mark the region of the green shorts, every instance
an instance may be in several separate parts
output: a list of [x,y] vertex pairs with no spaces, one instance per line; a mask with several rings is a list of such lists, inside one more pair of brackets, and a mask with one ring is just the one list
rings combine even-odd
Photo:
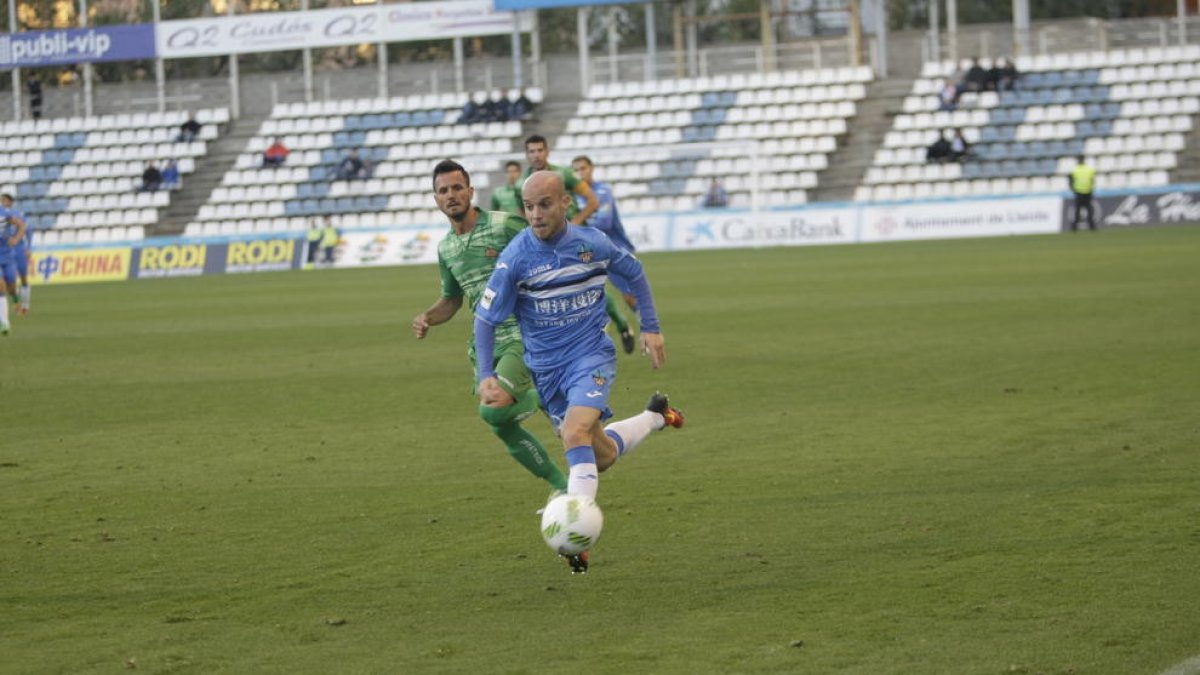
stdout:
[[[512,350],[497,354],[494,365],[498,381],[501,387],[515,399],[519,399],[524,393],[532,388],[532,378],[524,361],[522,352],[518,350]],[[478,369],[473,367],[474,379],[472,393],[478,394]],[[472,353],[473,366],[474,362]]]

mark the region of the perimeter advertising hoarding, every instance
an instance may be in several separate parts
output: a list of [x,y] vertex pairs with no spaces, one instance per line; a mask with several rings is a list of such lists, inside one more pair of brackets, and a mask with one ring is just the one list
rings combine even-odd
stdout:
[[[1093,198],[1094,217],[1100,228],[1117,228],[1200,222],[1200,188],[1152,191],[1135,194],[1112,196],[1097,196]],[[1074,218],[1074,199],[1065,199],[1063,203],[1063,227],[1068,230]]]
[[30,268],[30,283],[36,285],[60,284],[126,280],[130,277],[131,248],[126,247],[59,250],[34,250],[31,255]]
[[137,278],[161,278],[221,273],[223,271],[224,255],[209,255],[209,251],[223,245],[210,245],[202,243],[171,243],[163,245],[149,245],[134,249],[131,263],[132,277]]
[[497,10],[516,11],[534,9],[546,9],[564,7],[579,7],[610,4],[645,4],[637,2],[629,2],[625,0],[495,0],[494,5]]
[[101,62],[152,59],[156,57],[155,32],[152,23],[88,28],[21,32],[0,35],[0,68],[35,67],[91,62]]
[[388,230],[344,233],[335,248],[333,267],[363,267],[437,263],[437,244],[449,229],[430,227],[399,230]]
[[[162,22],[157,32],[157,53],[162,58],[179,58],[352,45],[356,44],[454,38],[512,33],[514,14],[494,10],[490,0],[456,0],[452,1],[355,6],[302,12],[270,12]],[[532,21],[530,17],[518,16],[521,31],[529,31]]]
[[861,225],[858,240],[864,242],[904,240],[978,237],[1053,233],[1061,231],[1061,197],[1031,197],[1023,198],[890,204],[861,207]]

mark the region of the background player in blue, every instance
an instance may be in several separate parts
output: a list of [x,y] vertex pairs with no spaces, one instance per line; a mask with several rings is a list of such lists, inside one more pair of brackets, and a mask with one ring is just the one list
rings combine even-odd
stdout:
[[[7,336],[11,330],[8,313],[8,303],[7,296],[10,288],[14,287],[16,283],[15,249],[25,236],[26,232],[26,224],[23,218],[0,206],[0,299],[0,335]],[[0,197],[0,203],[12,204],[12,197],[6,194]]]
[[[586,220],[585,224],[604,232],[613,243],[631,253],[635,253],[636,249],[624,230],[612,188],[608,184],[594,180],[594,164],[589,157],[581,155],[572,159],[572,169],[582,182],[590,186],[600,204],[593,214]],[[634,346],[633,337],[619,304],[611,293],[606,293],[606,311],[620,332],[624,349],[628,353],[632,353]],[[626,286],[619,277],[611,277],[611,282],[621,293],[627,305],[636,312],[636,301],[631,289]]]
[[[14,296],[14,301],[18,303],[17,313],[21,315],[27,314],[30,308],[30,300],[31,294],[29,282],[28,271],[31,250],[32,230],[26,226],[25,233],[14,250],[14,259],[18,284],[14,287],[10,285],[8,292]],[[0,194],[0,206],[6,211],[9,218],[15,218],[24,222],[24,213],[18,209],[14,208],[14,198],[9,194]]]
[[[596,229],[568,225],[566,215],[571,199],[559,174],[543,170],[532,175],[523,186],[522,197],[530,227],[513,239],[502,253],[476,310],[475,332],[480,394],[484,404],[503,393],[492,368],[496,326],[515,313],[525,343],[525,357],[543,405],[561,435],[569,468],[568,493],[596,498],[599,475],[653,432],[667,426],[682,427],[683,415],[668,405],[667,396],[656,392],[643,413],[605,426],[601,423],[613,415],[607,404],[616,371],[615,349],[605,330],[604,287],[609,273],[622,278],[631,287],[641,309],[641,343],[655,369],[665,364],[665,350],[652,295],[639,261]],[[567,557],[574,572],[587,571],[586,555]]]

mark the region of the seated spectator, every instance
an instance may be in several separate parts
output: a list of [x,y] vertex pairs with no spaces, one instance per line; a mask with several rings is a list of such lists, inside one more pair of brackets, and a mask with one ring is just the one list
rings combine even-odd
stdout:
[[282,142],[279,137],[275,137],[272,144],[263,152],[262,166],[267,167],[276,168],[284,164],[290,151]]
[[336,169],[336,179],[343,180],[367,179],[371,177],[373,169],[369,161],[362,158],[358,149],[353,149],[339,164]]
[[706,208],[719,208],[727,206],[728,202],[728,195],[718,179],[714,177],[711,181],[702,202],[702,206]]
[[191,142],[197,137],[201,130],[201,124],[195,118],[193,114],[189,113],[188,119],[180,125],[180,132],[177,137],[177,141],[182,142]]
[[981,67],[978,58],[973,58],[971,67],[966,72],[958,88],[960,91],[973,92],[977,92],[984,91],[987,87],[988,76],[986,71]]
[[501,90],[494,90],[489,100],[493,102],[493,107],[494,121],[507,121],[513,118],[512,112],[512,103]]
[[153,162],[149,162],[142,176],[142,184],[139,191],[151,192],[159,189],[163,181],[163,175]]
[[956,86],[948,81],[944,81],[943,86],[939,94],[939,109],[942,111],[952,111],[956,109],[958,98],[958,90]]
[[469,124],[477,122],[480,112],[479,106],[474,100],[468,99],[461,112],[458,123],[463,124]]
[[169,159],[161,172],[161,180],[162,186],[169,190],[173,190],[178,189],[181,185],[181,175],[176,160]]
[[479,116],[479,122],[486,122],[499,121],[500,112],[498,108],[498,103],[488,96],[480,105]]
[[961,129],[956,129],[953,136],[950,140],[950,152],[949,159],[958,162],[962,162],[969,158],[971,154],[971,146],[964,137]]
[[1005,58],[1000,60],[999,65],[992,70],[996,73],[996,91],[1014,91],[1019,74],[1013,62],[1009,59]]
[[526,119],[530,117],[534,108],[533,102],[527,97],[523,91],[519,91],[517,100],[512,101],[512,119]]
[[945,133],[939,135],[938,139],[927,148],[926,161],[932,163],[943,163],[949,159],[951,155],[951,141],[947,137]]

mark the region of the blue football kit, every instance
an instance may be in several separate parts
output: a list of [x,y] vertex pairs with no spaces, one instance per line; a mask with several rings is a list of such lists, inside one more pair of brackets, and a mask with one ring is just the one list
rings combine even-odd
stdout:
[[480,381],[495,374],[483,365],[492,363],[495,327],[515,313],[525,344],[525,357],[543,405],[556,426],[561,424],[569,406],[585,406],[601,410],[603,420],[612,415],[608,407],[609,392],[616,374],[616,351],[605,330],[608,319],[605,309],[604,286],[610,275],[629,287],[639,304],[642,332],[659,333],[660,329],[650,289],[640,261],[597,229],[567,224],[564,230],[547,242],[538,239],[530,228],[521,232],[502,252],[476,310],[476,347]]
[[29,255],[32,245],[32,228],[28,226],[28,222],[25,218],[25,215],[20,209],[7,209],[7,216],[18,218],[27,224],[25,234],[14,249],[14,260],[17,273],[20,277],[27,278],[28,274]]
[[9,240],[17,234],[17,228],[11,216],[16,215],[20,217],[18,212],[0,207],[0,277],[10,286],[15,284],[17,276],[17,249],[22,246],[20,242],[17,246],[10,246]]
[[[615,200],[611,186],[603,182],[592,182],[591,187],[599,203],[598,208],[586,222],[587,225],[605,233],[613,243],[631,253],[637,250],[626,234]],[[625,287],[620,279],[614,276],[612,280],[617,289],[626,294],[632,294],[631,290]],[[583,197],[576,195],[575,198],[580,209],[584,208],[586,201]]]

